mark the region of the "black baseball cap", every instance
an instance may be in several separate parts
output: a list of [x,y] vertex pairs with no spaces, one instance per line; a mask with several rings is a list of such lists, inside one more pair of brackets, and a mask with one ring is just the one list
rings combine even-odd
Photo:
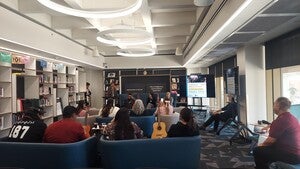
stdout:
[[24,113],[26,114],[33,115],[43,115],[45,112],[43,108],[41,107],[31,107],[27,109],[27,111],[26,109]]

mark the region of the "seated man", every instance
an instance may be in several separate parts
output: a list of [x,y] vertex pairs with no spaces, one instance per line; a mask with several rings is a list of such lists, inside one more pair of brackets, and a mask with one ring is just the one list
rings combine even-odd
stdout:
[[214,123],[214,132],[217,132],[220,120],[225,122],[230,118],[234,118],[237,114],[237,103],[235,101],[233,96],[232,95],[228,95],[227,97],[228,101],[229,101],[227,105],[221,109],[213,112],[212,113],[211,117],[200,127],[201,130],[205,130],[207,126],[209,126],[213,121]]
[[21,120],[17,122],[13,125],[11,130],[6,141],[17,142],[42,142],[44,133],[47,127],[47,125],[41,120],[41,116],[45,113],[42,109],[38,108],[30,108],[24,112],[24,115]]
[[263,169],[268,168],[268,165],[273,162],[279,161],[291,164],[300,164],[300,126],[298,120],[288,111],[292,103],[287,98],[283,97],[279,97],[275,102],[273,108],[274,113],[278,116],[272,123],[270,127],[269,134],[268,138],[264,142],[254,149],[253,154],[257,169]]
[[80,141],[85,139],[86,137],[82,125],[78,122],[76,120],[78,113],[76,108],[72,106],[66,106],[63,110],[63,119],[53,123],[46,129],[44,136],[44,142],[51,143],[70,143]]
[[194,136],[199,135],[199,130],[197,125],[194,121],[193,117],[193,113],[191,109],[187,108],[183,108],[180,113],[180,117],[179,122],[176,123],[178,124],[173,124],[170,128],[168,132],[168,137],[183,137]]

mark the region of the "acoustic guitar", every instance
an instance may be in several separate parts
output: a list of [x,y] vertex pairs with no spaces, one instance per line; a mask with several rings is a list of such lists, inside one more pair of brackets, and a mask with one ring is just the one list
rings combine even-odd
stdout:
[[85,120],[84,124],[86,125],[83,125],[84,133],[87,138],[90,137],[90,132],[91,128],[87,123],[88,112],[86,112],[85,116]]
[[160,117],[159,112],[157,117],[158,121],[153,124],[153,132],[151,136],[152,139],[162,138],[167,137],[166,126],[166,124],[165,123],[160,121]]

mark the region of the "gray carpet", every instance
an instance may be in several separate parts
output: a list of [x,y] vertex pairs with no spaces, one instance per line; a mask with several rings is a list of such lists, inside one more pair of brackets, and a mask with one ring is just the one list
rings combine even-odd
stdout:
[[[255,165],[253,157],[250,153],[250,147],[251,143],[245,142],[242,140],[238,140],[230,145],[229,140],[234,134],[237,129],[231,126],[229,126],[221,131],[220,135],[217,135],[209,130],[211,130],[208,126],[207,131],[199,131],[202,137],[201,146],[201,158],[200,167],[201,169],[230,168],[243,168],[254,169]],[[198,112],[194,112],[195,120],[200,126],[207,117],[202,113]]]

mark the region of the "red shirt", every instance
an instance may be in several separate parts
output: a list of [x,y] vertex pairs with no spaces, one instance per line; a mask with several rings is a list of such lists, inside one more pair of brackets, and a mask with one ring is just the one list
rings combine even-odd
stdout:
[[62,120],[55,122],[48,126],[45,132],[44,136],[43,141],[49,143],[70,143],[80,141],[85,139],[84,129],[80,123],[71,119],[62,119]]
[[276,139],[275,146],[279,149],[290,153],[295,154],[300,156],[300,126],[298,121],[291,113],[287,112],[285,112],[277,117],[272,123],[270,127],[269,136]]

